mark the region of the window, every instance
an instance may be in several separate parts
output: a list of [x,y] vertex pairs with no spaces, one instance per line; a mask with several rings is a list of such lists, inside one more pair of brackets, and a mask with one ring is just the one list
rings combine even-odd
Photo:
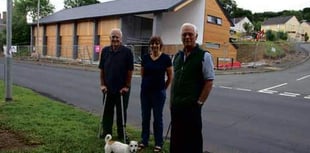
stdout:
[[220,44],[216,43],[208,42],[206,42],[206,47],[209,48],[219,49],[220,48]]
[[217,17],[208,15],[207,19],[208,21],[206,22],[211,23],[219,25],[222,25],[222,19]]

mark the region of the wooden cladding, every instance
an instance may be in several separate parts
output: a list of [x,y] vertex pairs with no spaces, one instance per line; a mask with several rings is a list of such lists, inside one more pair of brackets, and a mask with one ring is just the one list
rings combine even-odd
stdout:
[[102,20],[98,22],[98,34],[100,37],[100,38],[99,42],[101,46],[105,46],[109,44],[110,44],[110,40],[109,37],[111,29],[116,28],[120,28],[120,19],[118,18],[107,18],[109,19]]

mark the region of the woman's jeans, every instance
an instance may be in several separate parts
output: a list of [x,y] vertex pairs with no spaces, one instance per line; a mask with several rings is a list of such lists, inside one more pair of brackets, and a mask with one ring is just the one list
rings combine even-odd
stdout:
[[166,98],[166,90],[152,91],[143,91],[143,89],[142,88],[140,95],[141,100],[142,120],[142,133],[141,135],[142,139],[142,143],[147,146],[148,144],[150,132],[150,128],[151,112],[153,108],[153,116],[154,120],[153,125],[154,134],[155,142],[155,146],[159,146],[162,147],[163,143],[163,110]]

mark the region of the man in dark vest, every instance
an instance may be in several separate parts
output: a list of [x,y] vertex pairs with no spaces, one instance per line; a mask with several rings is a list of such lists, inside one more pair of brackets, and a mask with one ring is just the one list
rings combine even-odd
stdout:
[[171,88],[171,132],[170,153],[203,153],[202,123],[201,114],[201,109],[204,103],[205,103],[212,88],[213,80],[215,76],[213,63],[211,54],[206,51],[202,50],[196,42],[198,35],[196,26],[190,23],[184,23],[181,28],[181,36],[184,48],[176,54],[173,61],[174,77]]

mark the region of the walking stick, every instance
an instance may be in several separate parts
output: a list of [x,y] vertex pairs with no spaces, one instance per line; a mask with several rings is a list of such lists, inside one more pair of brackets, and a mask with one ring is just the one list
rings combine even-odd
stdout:
[[103,129],[102,125],[104,112],[106,101],[106,96],[107,98],[106,93],[103,93],[102,104],[103,108],[102,106],[101,118],[99,123],[98,138],[101,138],[101,135],[103,131]]
[[171,123],[170,121],[167,131],[165,138],[165,142],[168,138],[168,135],[171,128]]
[[126,141],[126,137],[125,122],[125,114],[124,110],[125,112],[124,108],[124,104],[123,106],[124,102],[124,96],[125,95],[121,94],[121,106],[122,120],[123,131],[123,135],[124,143],[128,143]]

